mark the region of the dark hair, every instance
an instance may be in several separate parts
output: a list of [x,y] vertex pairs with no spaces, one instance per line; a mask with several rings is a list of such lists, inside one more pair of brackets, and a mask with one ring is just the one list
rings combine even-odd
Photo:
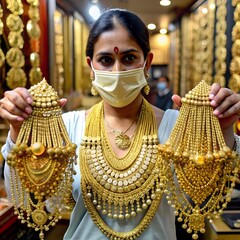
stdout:
[[170,80],[169,77],[165,75],[161,75],[158,79],[163,78],[167,81],[165,82],[168,82],[169,84]]
[[116,25],[116,21],[113,20],[116,19],[119,24],[126,28],[130,35],[138,44],[142,50],[145,58],[146,58],[147,54],[150,50],[149,38],[149,34],[148,30],[142,20],[135,14],[127,10],[123,9],[109,9],[100,16],[93,24],[89,34],[86,50],[86,55],[92,59],[94,49],[94,45],[98,39],[98,38],[102,32],[110,31],[114,29]]

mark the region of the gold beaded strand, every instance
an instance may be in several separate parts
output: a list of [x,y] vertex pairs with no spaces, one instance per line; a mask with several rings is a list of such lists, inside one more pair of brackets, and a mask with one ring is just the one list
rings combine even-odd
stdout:
[[[216,218],[220,215],[230,200],[231,193],[234,186],[239,168],[239,158],[236,152],[232,151],[225,143],[218,119],[212,114],[213,110],[208,99],[210,88],[211,87],[202,80],[193,90],[189,91],[182,100],[182,104],[179,116],[171,134],[165,144],[159,144],[159,153],[163,159],[163,171],[162,175],[163,181],[167,188],[165,192],[167,195],[168,203],[175,209],[175,213],[179,222],[183,222],[182,226],[187,232],[192,234],[192,239],[198,239],[198,232],[205,233],[205,218],[211,218],[212,213]],[[174,165],[175,175],[171,172]]]
[[[52,87],[48,85],[45,79],[39,83],[31,87],[29,91],[33,99],[33,109],[32,114],[23,122],[15,145],[7,157],[7,161],[10,167],[10,173],[12,196],[15,212],[22,223],[27,223],[27,226],[39,231],[39,238],[44,240],[44,231],[48,230],[50,226],[54,226],[61,217],[61,210],[65,201],[68,196],[71,189],[73,169],[73,164],[76,158],[76,145],[71,143],[61,116],[61,110],[57,103],[57,94]],[[52,210],[50,213],[46,211],[46,199]]]

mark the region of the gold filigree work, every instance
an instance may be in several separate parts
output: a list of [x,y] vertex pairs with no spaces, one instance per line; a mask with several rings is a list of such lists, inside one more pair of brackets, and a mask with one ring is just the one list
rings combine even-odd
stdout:
[[[72,176],[74,172],[73,165],[76,159],[76,145],[70,142],[66,129],[61,116],[62,112],[58,102],[58,98],[57,94],[52,87],[48,85],[45,79],[39,83],[31,87],[29,91],[33,99],[33,113],[23,122],[15,145],[7,158],[7,162],[11,169],[10,173],[12,197],[15,211],[22,223],[27,223],[27,226],[39,231],[39,235],[40,239],[44,239],[44,231],[48,230],[50,226],[54,226],[61,217],[61,212],[67,197],[71,192]],[[50,208],[49,213],[46,207]]]
[[[210,86],[202,81],[182,99],[182,104],[179,116],[171,134],[166,143],[159,145],[159,152],[164,160],[164,166],[162,170],[165,175],[165,183],[167,188],[165,191],[167,195],[168,203],[175,209],[175,213],[179,222],[183,222],[182,226],[187,232],[192,234],[192,239],[198,239],[198,232],[205,233],[205,225],[204,221],[205,217],[211,218],[212,214],[217,217],[222,213],[223,209],[227,207],[227,203],[231,200],[231,195],[239,169],[239,159],[238,154],[226,146],[218,119],[213,114],[213,110],[210,104],[209,98]],[[172,171],[174,165],[175,175]]]

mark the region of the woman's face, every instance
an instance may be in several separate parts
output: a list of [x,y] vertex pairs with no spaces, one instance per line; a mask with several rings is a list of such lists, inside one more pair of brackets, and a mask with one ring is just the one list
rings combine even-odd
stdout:
[[[101,34],[98,39],[94,46],[94,49],[92,63],[93,67],[97,70],[116,71],[124,71],[133,69],[143,67],[144,63],[144,57],[143,52],[140,47],[129,35],[126,29],[119,24],[114,30],[108,31]],[[90,63],[92,59],[88,59],[88,63]]]

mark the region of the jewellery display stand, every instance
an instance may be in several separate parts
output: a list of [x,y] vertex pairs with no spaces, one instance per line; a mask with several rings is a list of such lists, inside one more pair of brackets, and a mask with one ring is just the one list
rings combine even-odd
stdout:
[[201,81],[194,89],[188,92],[182,100],[182,104],[178,118],[171,134],[166,143],[159,145],[159,152],[163,159],[162,176],[165,181],[166,188],[165,192],[167,196],[168,202],[175,210],[175,214],[179,222],[183,222],[182,226],[187,232],[192,234],[192,239],[198,239],[198,232],[205,233],[205,217],[211,221],[211,216],[218,217],[222,214],[223,210],[231,200],[231,194],[238,174],[239,166],[239,159],[238,154],[226,146],[218,119],[217,117],[213,115],[213,110],[210,104],[209,97],[210,87],[205,81]]
[[10,177],[11,183],[12,199],[14,206],[14,211],[18,216],[22,223],[26,223],[28,227],[33,228],[39,232],[39,238],[44,239],[44,231],[48,231],[50,226],[55,226],[59,219],[61,219],[61,212],[64,206],[65,201],[72,190],[72,176],[74,173],[73,167],[76,160],[76,145],[70,142],[66,129],[61,116],[62,112],[58,102],[58,98],[57,94],[51,86],[47,84],[45,79],[39,83],[31,87],[29,91],[33,99],[33,109],[32,113],[22,124],[16,143],[7,157],[7,162],[10,167]]

